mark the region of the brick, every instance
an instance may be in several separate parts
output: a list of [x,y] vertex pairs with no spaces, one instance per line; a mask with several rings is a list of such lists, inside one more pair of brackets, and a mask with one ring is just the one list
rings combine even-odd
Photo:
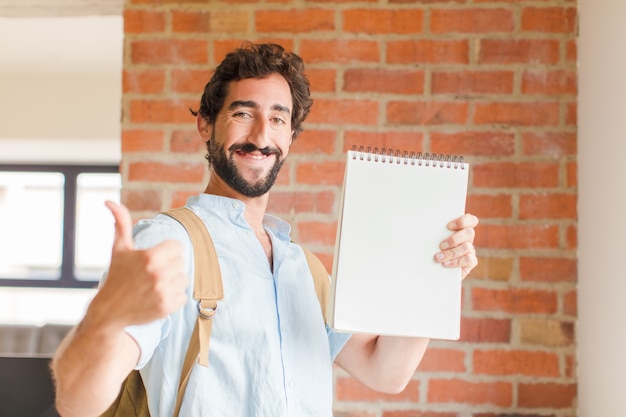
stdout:
[[577,227],[575,226],[569,226],[566,228],[565,245],[564,249],[574,249],[578,247],[577,242]]
[[576,187],[578,183],[577,182],[577,163],[578,162],[574,161],[572,162],[568,162],[566,165],[566,185],[569,187]]
[[519,318],[518,323],[521,343],[525,344],[550,347],[562,347],[573,346],[575,342],[574,327],[574,323],[565,321],[551,320],[544,318],[539,319],[529,318]]
[[478,265],[471,271],[470,275],[472,279],[486,279],[488,280],[505,282],[510,280],[513,272],[514,259],[510,257],[498,257],[480,256]]
[[532,219],[568,219],[575,220],[577,217],[577,194],[553,193],[536,193],[534,194],[521,194],[519,204],[519,216],[521,220]]
[[343,30],[348,33],[385,34],[418,34],[423,32],[424,18],[424,11],[421,9],[406,9],[398,10],[382,9],[349,9],[342,12],[343,26]]
[[336,153],[336,132],[332,130],[306,129],[300,134],[292,144],[290,151],[290,155],[318,155],[323,154],[330,155]]
[[448,8],[446,9],[432,9],[430,15],[430,28],[431,32],[436,34],[453,32],[460,33],[477,33],[510,32],[515,28],[513,10],[502,8]]
[[211,31],[210,18],[210,12],[207,10],[185,11],[174,10],[171,12],[172,28],[173,33],[206,33]]
[[569,63],[573,64],[577,63],[578,58],[577,45],[576,40],[570,40],[566,42],[566,50],[565,59],[567,63]]
[[419,101],[391,101],[387,104],[386,113],[387,124],[396,125],[438,125],[451,124],[458,125],[465,124],[468,118],[468,111],[469,105],[467,102]]
[[333,254],[331,253],[327,253],[315,252],[315,253],[322,262],[324,265],[327,271],[332,271],[333,265]]
[[160,152],[164,150],[164,144],[165,136],[164,132],[160,130],[142,129],[124,129],[122,132],[122,153],[143,152]]
[[321,185],[341,185],[343,181],[344,167],[344,162],[305,162],[303,161],[296,166],[296,180],[298,184]]
[[561,132],[531,132],[522,134],[522,151],[524,155],[541,155],[554,157],[573,156],[577,155],[577,137],[576,133],[559,131]]
[[127,208],[132,211],[151,211],[156,212],[161,210],[163,199],[162,191],[158,190],[142,190],[125,187],[121,192],[121,199]]
[[520,64],[524,63],[537,65],[544,64],[555,64],[559,62],[560,56],[560,48],[559,41],[546,39],[516,39],[512,38],[500,39],[492,39],[489,38],[480,40],[479,64]]
[[[215,65],[222,61],[226,54],[237,48],[241,47],[246,42],[250,41],[250,39],[245,37],[239,38],[230,35],[226,40],[217,40],[213,41],[213,52],[212,59]],[[255,38],[253,42],[272,42],[283,46],[286,51],[294,51],[294,42],[293,38],[280,37],[276,36],[277,37],[263,37]]]
[[522,188],[557,187],[559,183],[559,165],[555,162],[531,162],[525,163],[503,162],[493,162],[495,163],[473,164],[473,185],[478,187],[501,188]]
[[565,360],[565,376],[568,378],[576,378],[577,376],[576,361],[577,360],[575,356],[573,355],[566,355]]
[[523,72],[521,89],[523,94],[528,95],[577,95],[577,73],[573,70],[528,70]]
[[474,351],[473,358],[474,373],[488,375],[517,375],[539,377],[555,377],[559,376],[559,358],[557,354],[540,351],[510,350],[490,350],[478,350]]
[[369,132],[351,130],[344,132],[344,152],[356,146],[358,150],[361,146],[365,149],[369,148],[373,152],[382,152],[383,148],[387,150],[391,149],[412,152],[419,152],[423,150],[423,133],[411,131],[395,131],[389,130],[382,132]]
[[197,153],[200,151],[207,152],[206,144],[199,136],[195,130],[183,130],[180,129],[173,131],[170,140],[170,151],[178,153]]
[[467,156],[471,155],[476,156],[509,156],[515,154],[515,137],[514,133],[493,131],[480,131],[462,130],[464,131],[446,132],[439,132],[435,131],[430,133],[432,152],[438,153]]
[[[389,5],[390,4],[414,4],[423,5],[434,4],[438,4],[442,3],[442,0],[388,0]],[[468,2],[468,0],[445,0],[446,3],[454,3],[459,4]]]
[[195,118],[188,110],[197,106],[197,101],[172,99],[168,100],[144,99],[146,100],[132,100],[130,103],[130,121],[134,123],[193,123]]
[[291,212],[299,213],[315,213],[332,214],[335,207],[336,197],[334,193],[328,191],[318,192],[283,192],[274,190],[270,195],[268,207],[268,211],[276,213],[287,214]]
[[465,359],[466,355],[463,351],[455,349],[441,349],[430,347],[425,353],[418,367],[418,372],[466,372]]
[[562,409],[574,407],[577,390],[577,387],[575,383],[520,383],[518,389],[518,405],[522,408],[539,408]]
[[547,282],[551,283],[568,282],[575,283],[577,280],[577,259],[554,257],[520,257],[519,263],[520,277],[521,281],[534,282]]
[[122,89],[124,93],[134,93],[149,94],[162,93],[165,88],[165,71],[158,69],[147,69],[143,70],[131,69],[127,69],[123,71]]
[[[211,31],[215,33],[228,34],[232,34],[247,33],[251,32],[251,15],[252,11],[244,9],[242,10],[235,10],[227,9],[225,10],[213,10],[210,15],[210,23]],[[287,44],[280,43],[285,46]]]
[[387,42],[387,62],[391,64],[465,64],[469,63],[469,44],[468,40],[440,40],[425,39],[421,40],[396,40]]
[[256,30],[262,33],[288,32],[291,33],[308,33],[320,31],[325,32],[335,30],[335,20],[334,11],[324,9],[305,8],[301,9],[279,10],[257,10],[254,17]]
[[563,297],[563,313],[573,317],[577,317],[577,292],[574,290],[566,293]]
[[432,94],[512,94],[514,86],[514,73],[510,71],[433,71],[432,75],[431,88]]
[[500,312],[512,314],[553,314],[557,312],[558,302],[556,291],[539,290],[528,288],[509,288],[504,290],[481,288],[473,288],[471,292],[473,311],[483,311]]
[[[488,195],[484,194],[479,195],[473,194],[467,195],[466,212],[476,215],[479,219],[486,218],[511,218],[513,211],[512,199],[511,195],[507,194]],[[475,276],[473,271],[471,276]]]
[[526,7],[522,10],[521,19],[521,27],[522,31],[542,32],[553,33],[566,33],[575,34],[577,27],[577,11],[575,7]]
[[282,167],[276,179],[275,186],[287,185],[291,184],[291,165],[294,163],[289,160],[287,160]]
[[208,44],[206,40],[183,39],[169,39],[167,40],[138,40],[130,42],[130,53],[132,64],[203,64],[208,62]]
[[205,70],[191,70],[175,69],[171,71],[171,91],[179,93],[192,93],[198,95],[198,103],[205,86],[212,76],[212,72]]
[[577,102],[575,101],[571,101],[573,102],[566,103],[566,108],[565,123],[569,126],[577,126]]
[[366,387],[353,378],[345,377],[336,378],[335,391],[335,396],[338,401],[395,401],[417,401],[419,398],[419,381],[410,381],[406,389],[398,394],[385,394],[370,389]]
[[495,102],[489,103],[477,103],[474,118],[474,123],[478,125],[485,125],[489,124],[519,126],[554,126],[558,125],[560,116],[560,104],[557,102],[529,102],[525,103]]
[[377,414],[371,412],[355,409],[356,410],[344,411],[339,411],[333,410],[333,417],[377,417]]
[[452,403],[478,405],[493,405],[503,407],[510,407],[512,404],[513,392],[513,386],[511,383],[502,381],[469,381],[458,379],[449,379],[451,380],[433,378],[429,381],[427,399],[428,403]]
[[383,411],[382,417],[459,417],[459,414],[455,412],[443,412],[431,411],[409,410],[395,410],[393,411]]
[[475,246],[480,248],[501,249],[554,249],[559,247],[559,227],[555,225],[545,224],[507,224],[501,225],[480,223],[476,229]]
[[303,39],[300,44],[300,55],[306,64],[323,63],[343,64],[366,63],[374,63],[380,61],[380,47],[378,42],[366,40],[345,39],[327,40],[321,40]]
[[343,124],[370,125],[375,125],[378,120],[379,106],[378,102],[374,100],[358,99],[351,100],[346,99],[342,100],[336,99],[317,99],[307,119],[307,123],[312,123],[335,124],[339,125]]
[[325,69],[309,68],[305,71],[310,84],[311,93],[330,92],[335,92],[336,88],[336,77],[337,71],[334,69]]
[[171,207],[180,207],[186,204],[189,197],[194,196],[198,194],[198,189],[192,190],[180,190],[172,191],[171,200]]
[[123,13],[124,31],[125,34],[139,34],[165,32],[166,22],[166,14],[160,11],[146,10],[142,10],[138,9],[134,10],[130,9],[125,9]]
[[425,73],[421,70],[396,70],[374,69],[347,69],[344,73],[344,91],[355,93],[375,93],[398,94],[422,94],[424,90]]
[[182,182],[199,183],[203,181],[206,167],[203,163],[167,162],[147,161],[142,162],[134,162],[129,164],[128,173],[128,180],[133,181],[181,183]]
[[509,343],[511,339],[511,319],[475,318],[463,317],[461,325],[461,333],[460,342],[471,343]]

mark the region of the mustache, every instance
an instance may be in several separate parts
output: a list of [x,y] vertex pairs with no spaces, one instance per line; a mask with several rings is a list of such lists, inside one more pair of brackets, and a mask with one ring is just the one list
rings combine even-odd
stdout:
[[246,153],[259,152],[265,156],[272,154],[276,154],[280,157],[282,153],[278,148],[269,148],[271,147],[258,148],[255,144],[249,143],[243,144],[233,144],[229,149],[230,152],[239,151]]

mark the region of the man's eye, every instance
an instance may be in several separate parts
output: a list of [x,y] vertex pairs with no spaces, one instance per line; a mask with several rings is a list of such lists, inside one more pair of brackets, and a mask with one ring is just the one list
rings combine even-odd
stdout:
[[249,113],[243,112],[235,112],[237,113],[233,113],[233,117],[238,118],[248,118],[252,117]]
[[276,117],[271,119],[271,121],[275,124],[285,124],[286,122],[285,120],[281,118]]

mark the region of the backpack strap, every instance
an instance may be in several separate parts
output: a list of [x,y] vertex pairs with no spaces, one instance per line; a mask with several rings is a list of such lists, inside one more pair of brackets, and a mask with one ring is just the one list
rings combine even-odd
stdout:
[[307,249],[301,246],[307,259],[307,262],[313,278],[315,290],[320,306],[325,325],[327,322],[327,310],[330,287],[329,275],[322,261],[313,253]]
[[197,360],[200,365],[207,367],[212,320],[217,308],[217,301],[223,299],[223,290],[222,279],[216,251],[209,233],[203,221],[192,211],[184,206],[162,213],[179,221],[185,228],[190,236],[194,252],[194,269],[195,273],[193,298],[198,301],[198,318],[195,324],[183,364],[177,395],[175,416],[178,415],[184,394],[193,365]]

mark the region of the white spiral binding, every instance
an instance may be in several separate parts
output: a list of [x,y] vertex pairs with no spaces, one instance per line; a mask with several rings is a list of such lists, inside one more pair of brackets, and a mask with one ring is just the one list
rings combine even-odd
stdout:
[[409,165],[441,167],[440,168],[466,169],[463,156],[455,155],[401,151],[392,149],[380,148],[375,147],[372,151],[371,147],[366,148],[362,146],[358,147],[352,146],[353,155],[353,159],[360,158],[358,159],[363,160],[386,163],[384,162]]

